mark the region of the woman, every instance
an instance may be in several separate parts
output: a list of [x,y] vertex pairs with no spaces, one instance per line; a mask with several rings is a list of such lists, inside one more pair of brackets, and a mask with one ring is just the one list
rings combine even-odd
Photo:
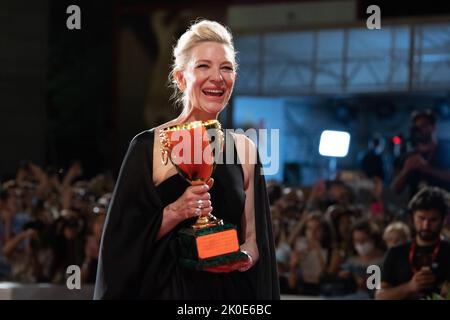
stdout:
[[339,274],[341,278],[353,281],[356,286],[356,292],[345,296],[341,296],[342,299],[369,299],[373,298],[373,291],[369,290],[367,286],[367,279],[369,275],[367,271],[367,268],[372,265],[376,265],[380,267],[382,264],[384,251],[382,245],[382,241],[380,232],[378,226],[370,220],[364,219],[355,223],[352,229],[352,240],[353,246],[356,252],[356,255],[349,257],[345,263],[341,267]]
[[333,263],[336,267],[337,271],[341,263],[346,259],[353,253],[352,236],[351,232],[354,218],[357,214],[351,208],[344,206],[334,205],[329,207],[325,214],[327,220],[332,228],[332,231],[334,235],[334,246],[338,251],[338,260]]
[[[123,162],[109,210],[101,245],[94,299],[136,298],[148,299],[277,299],[279,294],[268,199],[259,161],[254,166],[248,161],[252,153],[256,154],[256,147],[243,135],[234,135],[224,141],[235,145],[235,161],[238,156],[242,163],[218,164],[208,184],[191,186],[179,176],[172,164],[162,165],[160,159],[159,129],[192,121],[216,119],[228,102],[233,90],[236,74],[235,53],[231,35],[226,28],[216,22],[202,21],[191,26],[180,38],[174,50],[174,61],[171,78],[178,99],[184,107],[179,117],[154,129],[143,132],[133,139]],[[207,215],[211,210],[214,203],[214,215],[236,225],[240,238],[240,248],[248,254],[248,261],[228,268],[220,268],[206,272],[189,270],[179,264],[176,243],[177,232],[180,228],[192,225],[198,215]]]
[[320,284],[321,278],[330,272],[332,256],[337,253],[332,250],[331,235],[331,228],[322,216],[321,212],[312,212],[307,215],[303,221],[299,222],[299,226],[293,233],[290,239],[293,248],[293,252],[290,262],[290,268],[289,285],[292,290],[304,295],[320,295]]

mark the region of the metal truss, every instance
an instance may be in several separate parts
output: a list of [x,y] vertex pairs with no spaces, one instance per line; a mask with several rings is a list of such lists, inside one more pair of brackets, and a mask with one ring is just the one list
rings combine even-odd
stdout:
[[[312,34],[305,43],[298,43],[275,41],[276,45],[271,44],[278,34],[285,37],[284,33],[261,33],[251,35],[253,43],[257,42],[257,46],[244,46],[240,50],[239,45],[248,35],[241,38],[237,36],[237,49],[243,56],[240,67],[236,93],[243,95],[297,95],[331,93],[399,92],[444,89],[450,88],[450,23],[444,24],[419,24],[388,26],[384,27],[383,34],[370,30],[351,28],[345,28],[330,30],[338,35],[339,50],[333,51],[330,44],[332,55],[321,55],[324,44],[320,39],[321,33],[331,31],[326,30],[301,31],[297,34],[305,33]],[[302,46],[311,52],[309,56],[301,55],[297,58],[289,48],[301,48]]]

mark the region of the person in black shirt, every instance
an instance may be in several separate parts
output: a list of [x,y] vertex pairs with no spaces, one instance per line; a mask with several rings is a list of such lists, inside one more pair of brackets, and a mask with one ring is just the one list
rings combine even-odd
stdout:
[[369,142],[369,148],[362,155],[360,162],[360,167],[367,177],[371,179],[377,177],[383,181],[384,181],[385,177],[384,159],[383,158],[382,153],[384,149],[385,141],[383,137],[379,134],[374,134]]
[[450,281],[450,243],[441,239],[441,233],[446,215],[449,210],[449,194],[444,190],[437,187],[426,187],[416,194],[410,202],[408,208],[411,212],[415,234],[413,240],[389,250],[383,264],[381,276],[381,288],[376,295],[376,299],[419,299],[428,297],[433,293],[439,293],[441,285],[446,281]]
[[436,138],[436,118],[434,114],[431,110],[419,110],[412,113],[411,120],[410,139],[412,150],[401,157],[396,165],[392,187],[395,192],[400,193],[407,187],[411,198],[424,186],[435,186],[450,191],[450,149],[446,143]]

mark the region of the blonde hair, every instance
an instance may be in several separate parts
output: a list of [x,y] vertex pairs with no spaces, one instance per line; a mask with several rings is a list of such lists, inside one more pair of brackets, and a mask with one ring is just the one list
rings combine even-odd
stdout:
[[174,92],[171,98],[175,100],[176,105],[181,105],[185,110],[187,106],[187,96],[180,91],[173,74],[178,71],[184,70],[191,57],[192,48],[203,42],[215,42],[223,44],[229,47],[233,54],[233,64],[236,71],[237,65],[235,60],[236,52],[234,48],[232,33],[227,28],[216,21],[204,20],[194,22],[178,40],[176,45],[173,50],[173,62],[169,76],[169,82],[174,91]]
[[405,223],[398,221],[397,222],[393,222],[388,225],[385,230],[383,235],[383,239],[386,240],[388,234],[394,231],[398,232],[401,234],[405,241],[409,240],[411,237],[410,229],[409,228]]

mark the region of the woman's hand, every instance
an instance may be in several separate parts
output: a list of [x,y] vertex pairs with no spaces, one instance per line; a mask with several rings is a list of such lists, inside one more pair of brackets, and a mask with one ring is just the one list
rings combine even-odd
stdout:
[[297,250],[296,250],[292,253],[289,264],[289,268],[291,271],[295,271],[297,268],[300,262],[300,255],[301,255],[299,251]]
[[204,271],[215,273],[227,273],[238,270],[238,271],[243,272],[247,271],[249,269],[253,266],[253,259],[251,255],[246,251],[240,251],[247,255],[247,259],[246,260],[242,260],[227,264],[223,265],[220,265],[215,267],[205,268]]
[[174,202],[170,204],[167,208],[181,220],[183,220],[197,216],[205,216],[212,212],[212,208],[210,198],[210,193],[208,192],[211,187],[213,183],[213,179],[211,177],[206,184],[196,185],[188,187],[182,195]]
[[211,205],[209,189],[213,186],[213,180],[211,177],[205,184],[189,186],[181,196],[174,202],[165,207],[163,211],[163,219],[158,233],[156,238],[157,240],[164,236],[178,224],[187,219],[197,216],[207,216],[213,209]]
[[243,265],[239,268],[237,269],[241,272],[244,272],[248,270],[253,266],[254,262],[252,255],[247,251],[241,251],[247,255],[247,259],[248,260],[244,261]]

